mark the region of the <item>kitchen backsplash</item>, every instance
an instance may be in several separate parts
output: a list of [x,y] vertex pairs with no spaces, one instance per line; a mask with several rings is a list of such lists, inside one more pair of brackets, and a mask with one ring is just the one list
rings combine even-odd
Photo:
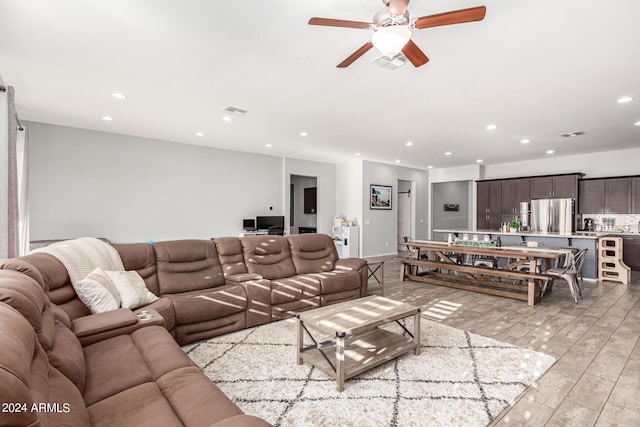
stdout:
[[604,218],[613,218],[615,221],[615,231],[625,231],[625,226],[629,225],[629,232],[640,232],[638,228],[640,220],[640,214],[583,214],[581,218],[590,218],[594,219],[595,224],[602,226]]

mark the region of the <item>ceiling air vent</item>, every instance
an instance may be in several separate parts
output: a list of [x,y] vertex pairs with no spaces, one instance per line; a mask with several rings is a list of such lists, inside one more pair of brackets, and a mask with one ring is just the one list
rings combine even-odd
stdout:
[[575,131],[573,132],[561,134],[562,137],[568,138],[585,135],[585,132],[583,131]]
[[224,111],[238,116],[241,116],[248,112],[245,110],[230,106],[231,107],[227,107]]
[[405,56],[401,53],[400,53],[392,57],[381,56],[371,61],[373,63],[383,68],[391,71],[403,66],[407,61]]

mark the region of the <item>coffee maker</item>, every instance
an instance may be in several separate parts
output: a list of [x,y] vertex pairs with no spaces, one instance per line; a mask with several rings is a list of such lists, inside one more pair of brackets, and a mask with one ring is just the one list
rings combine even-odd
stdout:
[[590,218],[584,218],[584,226],[583,230],[586,231],[595,231],[595,224],[594,219]]

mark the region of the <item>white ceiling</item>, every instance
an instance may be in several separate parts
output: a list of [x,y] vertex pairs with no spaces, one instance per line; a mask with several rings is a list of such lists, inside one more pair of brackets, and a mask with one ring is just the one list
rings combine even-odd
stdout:
[[[421,168],[472,165],[478,158],[489,164],[546,157],[545,150],[554,149],[556,156],[640,147],[640,87],[640,0],[412,0],[408,7],[412,18],[485,4],[487,11],[484,21],[413,31],[413,39],[431,60],[419,69],[408,64],[391,72],[369,62],[377,57],[374,48],[345,70],[335,66],[364,43],[372,33],[367,30],[310,26],[306,24],[311,16],[368,21],[384,6],[380,0],[186,0],[0,0],[0,74],[5,83],[15,87],[20,119],[220,148],[323,161],[353,160],[355,151],[362,153],[361,158]],[[223,110],[231,105],[249,112],[230,123],[222,122]],[[559,134],[584,130],[585,136],[563,139]],[[628,104],[619,104],[615,101],[625,94],[636,98]],[[110,95],[114,92],[124,92],[129,98],[121,102]],[[486,125],[497,124],[497,130],[487,132]],[[110,123],[100,119],[107,114],[114,118]]]

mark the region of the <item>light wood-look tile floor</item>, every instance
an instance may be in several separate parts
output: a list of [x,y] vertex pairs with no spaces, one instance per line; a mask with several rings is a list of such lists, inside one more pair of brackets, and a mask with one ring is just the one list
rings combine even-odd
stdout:
[[[493,422],[490,426],[640,426],[640,274],[634,272],[630,286],[612,282],[582,281],[583,298],[577,305],[573,301],[566,282],[559,280],[555,282],[552,293],[535,306],[527,306],[526,302],[411,281],[399,282],[400,263],[391,257],[375,258],[385,262],[385,296],[423,307],[423,317],[498,340],[533,349],[553,356],[558,359],[554,366]],[[374,279],[369,279],[369,294],[379,294],[379,286]]]

